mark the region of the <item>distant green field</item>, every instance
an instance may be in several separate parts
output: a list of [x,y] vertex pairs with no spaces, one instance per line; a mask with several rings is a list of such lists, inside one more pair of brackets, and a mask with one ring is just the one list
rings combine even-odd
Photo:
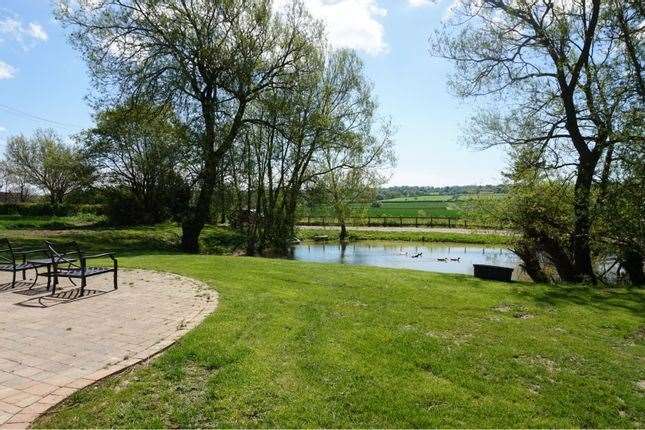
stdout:
[[397,203],[418,203],[437,202],[464,201],[491,198],[499,198],[505,195],[501,193],[480,193],[478,194],[464,194],[454,195],[438,194],[422,196],[404,197],[383,200],[380,202],[384,204]]
[[[352,208],[352,217],[426,217],[449,218],[458,218],[462,216],[462,211],[456,208],[449,207],[447,203],[443,202],[423,202],[419,205],[401,204],[384,204],[380,207],[373,207],[369,204],[354,204]],[[326,216],[330,217],[334,216],[334,211],[330,206],[324,205],[323,205],[303,211],[303,216],[320,217]]]
[[[388,199],[379,201],[374,204],[368,203],[356,203],[352,205],[351,218],[360,218],[364,221],[357,224],[367,224],[368,218],[403,218],[403,220],[371,219],[371,223],[395,224],[399,225],[424,224],[430,223],[436,225],[449,224],[448,219],[455,219],[475,221],[469,217],[470,203],[476,200],[501,198],[505,194],[497,193],[482,193],[478,194],[446,195],[431,195]],[[334,223],[335,214],[332,207],[328,205],[320,205],[312,208],[302,208],[300,219],[304,222],[315,224],[323,221],[322,217],[327,218],[323,224]]]
[[410,197],[402,197],[382,200],[383,203],[396,202],[427,202],[434,201],[441,202],[450,200],[454,200],[453,196],[447,195],[440,195],[435,195],[420,196]]

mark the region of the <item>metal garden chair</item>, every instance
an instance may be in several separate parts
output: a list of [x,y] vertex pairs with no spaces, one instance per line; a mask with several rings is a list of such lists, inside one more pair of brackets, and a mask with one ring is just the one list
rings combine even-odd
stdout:
[[40,263],[31,261],[27,261],[28,256],[32,254],[46,254],[46,249],[27,249],[24,247],[14,247],[8,239],[4,238],[0,240],[0,271],[12,273],[12,282],[10,288],[14,288],[16,284],[16,274],[21,271],[22,275],[22,280],[26,280],[26,270],[35,269],[34,281],[29,288],[31,288],[36,284],[38,276],[38,268],[48,265],[45,263]]
[[[81,296],[84,295],[88,277],[94,276],[106,273],[113,273],[113,285],[115,290],[118,289],[118,262],[113,253],[105,253],[90,255],[86,255],[80,248],[76,242],[72,242],[58,249],[64,249],[66,252],[59,252],[53,243],[46,241],[45,243],[48,251],[52,268],[50,275],[54,278],[52,294],[55,294],[57,284],[59,277],[66,277],[73,283],[72,279],[81,279]],[[88,260],[109,257],[112,261],[112,267],[102,267],[88,266]],[[59,266],[68,266],[62,268]]]

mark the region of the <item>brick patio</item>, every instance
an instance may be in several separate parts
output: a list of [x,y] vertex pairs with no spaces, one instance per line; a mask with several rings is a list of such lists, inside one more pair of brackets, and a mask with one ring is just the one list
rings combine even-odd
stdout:
[[53,297],[47,294],[42,281],[30,290],[25,282],[12,289],[8,288],[9,274],[0,273],[0,427],[26,427],[40,414],[75,391],[126,367],[130,366],[164,349],[205,318],[217,305],[217,293],[197,281],[177,275],[139,270],[120,270],[119,290],[112,290],[110,274],[89,279],[85,297],[79,297],[77,288],[65,280],[61,280],[62,290]]

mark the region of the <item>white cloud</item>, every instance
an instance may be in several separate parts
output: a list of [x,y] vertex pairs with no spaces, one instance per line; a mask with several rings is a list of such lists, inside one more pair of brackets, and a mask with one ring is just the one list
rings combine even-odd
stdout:
[[0,80],[9,79],[13,78],[15,75],[16,69],[10,65],[0,60]]
[[29,22],[29,27],[28,34],[29,34],[34,38],[42,41],[46,41],[48,38],[48,36],[44,29],[41,25],[37,23],[31,22],[30,24]]
[[43,26],[36,22],[23,23],[19,16],[5,9],[0,9],[0,43],[5,38],[13,41],[19,44],[25,50],[32,48],[36,43],[48,40],[48,35]]
[[[387,14],[387,10],[379,5],[377,0],[304,0],[303,2],[313,17],[324,22],[330,44],[336,48],[352,48],[373,55],[377,55],[387,52],[387,45],[385,41],[385,31],[381,21]],[[288,0],[275,0],[274,4],[279,9],[285,6]]]
[[409,6],[413,8],[418,8],[427,6],[435,4],[436,2],[432,0],[407,0],[408,7]]
[[6,127],[0,126],[0,133],[4,133],[3,132],[7,131]]

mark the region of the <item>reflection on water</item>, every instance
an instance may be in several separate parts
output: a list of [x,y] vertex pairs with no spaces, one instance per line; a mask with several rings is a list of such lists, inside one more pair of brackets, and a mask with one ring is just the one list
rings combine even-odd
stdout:
[[[473,274],[473,264],[489,264],[515,268],[519,261],[516,255],[504,247],[487,246],[467,244],[444,243],[386,242],[358,242],[349,244],[331,243],[308,243],[292,246],[292,258],[296,260],[335,263],[368,265],[381,267],[413,269],[448,273]],[[516,270],[514,276],[519,272]]]

